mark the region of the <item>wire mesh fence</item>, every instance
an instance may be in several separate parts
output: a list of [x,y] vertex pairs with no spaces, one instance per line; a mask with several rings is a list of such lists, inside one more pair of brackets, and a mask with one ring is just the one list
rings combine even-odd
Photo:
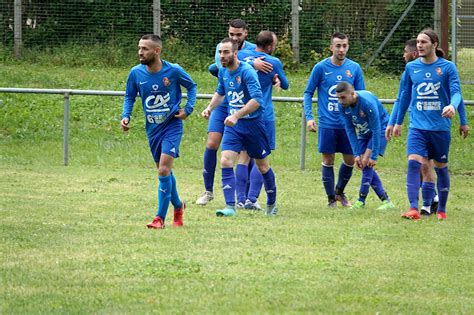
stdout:
[[[123,56],[131,55],[135,58],[137,40],[141,35],[155,31],[157,21],[153,19],[153,9],[159,6],[159,29],[167,47],[168,59],[181,58],[179,62],[189,67],[202,67],[213,56],[216,43],[226,36],[228,21],[235,18],[243,18],[249,24],[249,40],[253,41],[259,30],[269,29],[276,32],[280,39],[277,55],[288,65],[293,63],[295,36],[298,36],[299,62],[312,64],[329,55],[329,35],[336,30],[349,34],[351,42],[349,57],[357,61],[366,69],[370,62],[375,69],[392,72],[402,70],[401,55],[405,41],[415,36],[423,27],[435,27],[435,0],[366,0],[362,1],[342,0],[323,1],[317,0],[297,1],[295,10],[291,0],[238,0],[234,1],[146,0],[122,0],[118,1],[104,0],[75,0],[11,1],[0,0],[0,19],[1,41],[4,50],[12,51],[14,43],[14,4],[20,2],[22,15],[21,21],[23,52],[35,50],[48,51],[73,47],[120,47]],[[459,61],[469,68],[472,63],[465,55],[471,56],[469,48],[474,45],[473,37],[472,1],[458,2],[459,44]],[[292,14],[297,16],[299,32],[295,35]]]
[[463,0],[462,2],[458,2],[456,8],[456,28],[455,26],[456,34],[456,61],[460,74],[461,81],[464,83],[474,84],[474,0]]

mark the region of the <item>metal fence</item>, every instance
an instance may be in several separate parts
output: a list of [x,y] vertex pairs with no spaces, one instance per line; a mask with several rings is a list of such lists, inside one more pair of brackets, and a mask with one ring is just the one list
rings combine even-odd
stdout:
[[[440,3],[447,3],[447,0],[335,0],[331,1],[313,0],[238,0],[234,1],[190,0],[121,0],[117,1],[107,0],[0,0],[0,40],[4,49],[13,50],[15,39],[21,38],[21,44],[16,44],[18,52],[36,48],[47,51],[68,43],[101,46],[116,44],[135,53],[136,39],[144,33],[161,32],[166,41],[178,41],[177,46],[183,46],[194,55],[212,56],[216,43],[226,35],[226,22],[237,17],[245,19],[250,27],[249,39],[253,40],[261,29],[270,29],[276,32],[281,41],[278,53],[289,60],[293,57],[311,65],[328,54],[328,35],[337,30],[347,33],[351,39],[350,57],[366,67],[373,65],[385,70],[392,66],[400,70],[400,52],[406,39],[416,35],[422,27],[429,26],[439,30],[441,26],[440,14],[448,8],[440,8]],[[464,66],[473,67],[466,55],[472,55],[465,50],[473,46],[474,22],[472,18],[472,0],[455,0],[452,5],[457,8],[458,60]]]
[[460,75],[461,81],[466,84],[474,84],[474,0],[465,0],[461,1],[453,1],[451,10],[452,12],[452,43],[453,59],[457,64]]
[[[58,94],[63,95],[64,99],[63,126],[63,162],[66,167],[69,162],[69,123],[70,101],[70,96],[75,95],[112,96],[124,96],[126,92],[120,91],[86,90],[58,89],[44,89],[22,88],[0,88],[0,93],[21,93],[44,94]],[[302,109],[300,136],[300,168],[302,171],[305,167],[306,145],[306,121],[304,111]],[[272,97],[273,102],[299,103],[303,105],[304,98],[300,97]],[[197,94],[197,99],[211,99],[213,95],[211,94]],[[395,100],[393,99],[379,99],[384,104],[393,104]],[[474,100],[468,100],[464,102],[468,106],[474,105]],[[187,99],[187,94],[183,92],[183,97]],[[313,99],[313,103],[317,103],[317,99]]]

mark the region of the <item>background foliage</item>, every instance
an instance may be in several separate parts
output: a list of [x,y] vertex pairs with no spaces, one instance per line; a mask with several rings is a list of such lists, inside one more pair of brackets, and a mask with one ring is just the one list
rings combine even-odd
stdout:
[[[84,1],[71,0],[23,1],[23,34],[25,50],[24,58],[33,58],[40,52],[56,54],[61,51],[74,49],[86,52],[91,48],[102,47],[103,51],[113,50],[117,56],[106,60],[113,65],[124,65],[134,56],[136,43],[140,35],[153,32],[152,1],[148,0],[131,1],[91,0]],[[161,5],[161,30],[172,59],[177,58],[186,68],[202,69],[214,52],[216,43],[226,35],[226,26],[229,20],[239,18],[246,20],[250,27],[249,40],[253,40],[260,30],[269,29],[275,31],[288,49],[281,49],[276,53],[288,67],[296,65],[292,62],[291,39],[291,0],[246,0],[230,1],[162,0]],[[303,64],[312,64],[327,56],[329,35],[336,31],[346,32],[351,38],[350,56],[364,66],[409,4],[409,0],[369,0],[361,1],[343,0],[321,1],[310,0],[300,2],[300,59]],[[374,64],[380,70],[397,73],[401,68],[399,52],[406,40],[416,35],[422,28],[433,25],[433,0],[421,0],[416,3]],[[13,47],[13,1],[0,1],[0,20],[1,40],[4,47]]]

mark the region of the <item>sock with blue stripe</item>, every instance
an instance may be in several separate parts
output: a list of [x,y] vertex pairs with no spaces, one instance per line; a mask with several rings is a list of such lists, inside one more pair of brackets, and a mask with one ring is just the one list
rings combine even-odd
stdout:
[[373,176],[374,173],[372,168],[366,167],[362,170],[362,176],[358,200],[364,203],[365,205],[365,201],[370,189]]
[[450,187],[450,177],[448,172],[448,168],[447,166],[443,168],[436,168],[435,166],[435,170],[437,174],[437,187],[439,199],[438,210],[438,212],[446,212],[446,206],[448,198]]
[[204,154],[204,159],[203,157],[204,163],[203,176],[205,188],[207,192],[208,191],[213,192],[213,188],[215,173],[217,162],[217,150],[206,148]]
[[387,200],[389,199],[387,194],[384,189],[383,185],[379,176],[375,169],[374,171],[373,169],[373,176],[371,184],[372,189],[373,189],[381,201]]
[[276,201],[276,185],[275,176],[272,169],[270,167],[269,169],[266,173],[262,175],[265,188],[267,195],[267,205],[274,205]]
[[322,181],[328,198],[333,199],[335,198],[334,181],[334,170],[333,165],[326,165],[322,164]]
[[421,163],[415,160],[409,160],[408,165],[406,181],[406,185],[407,193],[411,209],[412,208],[418,209],[419,192],[420,184],[420,173]]
[[170,173],[171,181],[171,197],[170,199],[171,203],[175,209],[178,208],[182,207],[182,202],[179,197],[176,184],[176,180],[174,176],[173,172]]
[[166,217],[171,197],[171,187],[172,185],[171,180],[171,176],[159,176],[158,200],[158,205],[157,216],[161,217],[164,222]]
[[341,194],[345,191],[344,190],[352,175],[353,170],[353,166],[349,166],[342,162],[338,173],[338,179],[335,191],[336,194]]
[[258,168],[254,163],[254,165],[251,171],[250,176],[249,183],[250,181],[250,188],[247,197],[251,202],[255,203],[257,200],[259,196],[263,183],[263,176],[258,169]]
[[423,182],[421,187],[422,189],[422,193],[423,207],[427,207],[429,208],[431,206],[433,199],[435,195],[435,184],[431,182]]
[[237,202],[240,202],[245,203],[246,199],[246,193],[248,178],[248,166],[244,164],[237,164],[235,173],[236,183],[236,188]]
[[235,177],[233,168],[222,168],[222,183],[224,198],[227,206],[228,205],[234,207],[235,205]]

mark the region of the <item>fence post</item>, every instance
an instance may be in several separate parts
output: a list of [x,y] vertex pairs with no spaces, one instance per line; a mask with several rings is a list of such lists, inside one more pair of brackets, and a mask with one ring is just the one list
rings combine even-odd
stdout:
[[22,43],[22,1],[20,0],[15,0],[14,3],[14,53],[17,58],[21,57]]
[[68,141],[69,121],[69,117],[70,97],[70,92],[65,92],[64,95],[64,113],[63,134],[63,148],[64,166],[68,166]]
[[305,158],[306,138],[306,121],[304,107],[304,103],[303,101],[302,108],[301,124],[300,149],[300,170],[304,170],[305,168]]
[[456,64],[457,60],[457,0],[452,0],[452,8],[451,15],[452,13],[451,20],[451,46],[452,50],[451,55],[451,61]]
[[156,35],[161,36],[161,5],[160,0],[153,0],[153,33]]
[[294,61],[299,63],[299,49],[300,51],[299,42],[299,0],[292,0],[291,3],[292,11],[291,9],[292,27],[292,41],[293,59]]

